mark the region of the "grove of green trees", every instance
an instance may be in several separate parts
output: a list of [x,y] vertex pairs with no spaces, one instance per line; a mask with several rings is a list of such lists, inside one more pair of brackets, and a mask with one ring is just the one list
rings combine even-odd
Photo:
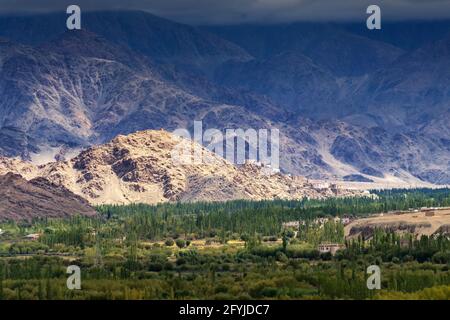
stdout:
[[[347,216],[356,218],[375,213],[429,206],[450,206],[450,189],[416,189],[411,190],[373,191],[376,197],[286,201],[235,201],[223,203],[202,203],[113,206],[99,206],[97,217],[74,217],[66,219],[44,219],[27,222],[6,221],[0,224],[3,233],[0,237],[0,299],[267,299],[450,299],[450,242],[448,234],[417,237],[407,233],[399,234],[378,228],[369,239],[362,238],[344,239],[344,226],[332,218]],[[68,290],[66,286],[66,267],[75,264],[82,269],[82,290]],[[374,264],[380,266],[382,273],[382,289],[373,291],[366,287],[367,267]],[[329,253],[321,254],[317,249],[317,245],[324,242],[339,243],[344,247],[333,256]],[[283,222],[301,221],[299,228],[283,228]],[[30,233],[40,233],[39,241],[24,240],[24,236]],[[330,218],[322,224],[317,223],[317,218]],[[203,241],[201,246],[194,242]]]

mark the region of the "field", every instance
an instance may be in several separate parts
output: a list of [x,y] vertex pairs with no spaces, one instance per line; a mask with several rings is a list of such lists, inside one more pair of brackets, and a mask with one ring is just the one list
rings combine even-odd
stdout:
[[447,233],[450,228],[450,209],[446,208],[438,208],[435,210],[416,210],[417,212],[380,213],[367,218],[358,219],[345,226],[345,236],[358,236],[361,230],[381,228],[386,229],[391,229],[398,232],[411,233],[418,237],[423,235],[430,236],[438,232],[441,228],[446,230]]

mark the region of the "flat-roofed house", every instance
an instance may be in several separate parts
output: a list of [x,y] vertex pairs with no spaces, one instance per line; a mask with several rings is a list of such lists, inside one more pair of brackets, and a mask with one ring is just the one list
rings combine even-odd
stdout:
[[319,253],[330,253],[334,256],[338,250],[343,249],[344,247],[344,245],[335,243],[323,243],[318,246]]
[[34,234],[29,234],[25,236],[26,239],[31,240],[38,240],[40,236],[40,234],[36,233]]

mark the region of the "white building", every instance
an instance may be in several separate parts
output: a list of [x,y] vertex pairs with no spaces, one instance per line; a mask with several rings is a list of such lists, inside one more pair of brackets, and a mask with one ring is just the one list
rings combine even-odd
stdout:
[[36,233],[34,234],[30,234],[25,236],[26,239],[31,240],[38,240],[40,238],[40,234]]
[[331,253],[333,256],[339,250],[344,248],[344,245],[335,243],[323,243],[318,246],[319,253]]
[[328,189],[330,188],[330,184],[325,182],[323,183],[319,183],[313,184],[313,188],[317,190],[323,190]]
[[282,223],[282,226],[285,228],[296,228],[298,229],[300,225],[300,221],[288,221],[290,222],[286,222]]

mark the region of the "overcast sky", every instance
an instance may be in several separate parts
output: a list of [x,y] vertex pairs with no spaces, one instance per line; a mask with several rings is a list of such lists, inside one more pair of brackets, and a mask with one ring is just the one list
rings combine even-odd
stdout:
[[382,10],[382,16],[384,20],[427,19],[435,19],[450,18],[450,0],[386,0],[382,1],[368,0],[69,0],[0,0],[0,12],[5,13],[64,11],[69,4],[78,4],[82,10],[104,10],[121,9],[144,10],[176,21],[194,24],[234,24],[248,22],[268,23],[302,21],[337,21],[348,20],[353,21],[366,19],[366,7],[371,4],[378,4]]

